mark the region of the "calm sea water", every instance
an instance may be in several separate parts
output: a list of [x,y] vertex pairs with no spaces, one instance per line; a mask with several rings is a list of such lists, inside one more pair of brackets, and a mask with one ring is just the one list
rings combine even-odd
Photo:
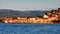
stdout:
[[60,24],[5,24],[1,23],[0,26],[0,34],[60,34]]

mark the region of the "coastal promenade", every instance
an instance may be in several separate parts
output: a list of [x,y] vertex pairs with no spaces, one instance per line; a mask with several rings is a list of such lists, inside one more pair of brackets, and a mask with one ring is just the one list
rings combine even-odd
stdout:
[[43,23],[46,24],[52,24],[53,23],[52,20],[57,20],[57,18],[55,17],[53,18],[46,19],[40,18],[28,18],[30,19],[24,18],[18,18],[20,19],[16,18],[18,19],[6,18],[4,19],[3,22],[8,23],[22,23],[33,24]]

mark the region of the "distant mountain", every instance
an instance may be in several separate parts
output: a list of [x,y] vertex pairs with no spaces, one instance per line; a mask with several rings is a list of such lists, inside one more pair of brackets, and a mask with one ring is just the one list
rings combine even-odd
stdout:
[[28,16],[32,16],[43,15],[45,13],[50,12],[48,11],[43,11],[37,10],[29,11],[31,10],[27,11],[20,11],[14,10],[4,9],[0,9],[0,17],[10,17],[17,16],[15,17],[21,16],[25,16],[23,17]]

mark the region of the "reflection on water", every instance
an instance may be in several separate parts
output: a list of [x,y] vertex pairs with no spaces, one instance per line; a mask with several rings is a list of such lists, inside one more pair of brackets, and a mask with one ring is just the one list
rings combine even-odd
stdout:
[[0,24],[0,34],[60,34],[60,24]]

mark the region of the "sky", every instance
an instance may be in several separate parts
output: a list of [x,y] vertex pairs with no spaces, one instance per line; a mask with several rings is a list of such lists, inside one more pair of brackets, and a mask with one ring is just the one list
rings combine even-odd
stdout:
[[45,10],[56,9],[60,7],[60,0],[0,0],[0,9],[7,9],[20,10]]

